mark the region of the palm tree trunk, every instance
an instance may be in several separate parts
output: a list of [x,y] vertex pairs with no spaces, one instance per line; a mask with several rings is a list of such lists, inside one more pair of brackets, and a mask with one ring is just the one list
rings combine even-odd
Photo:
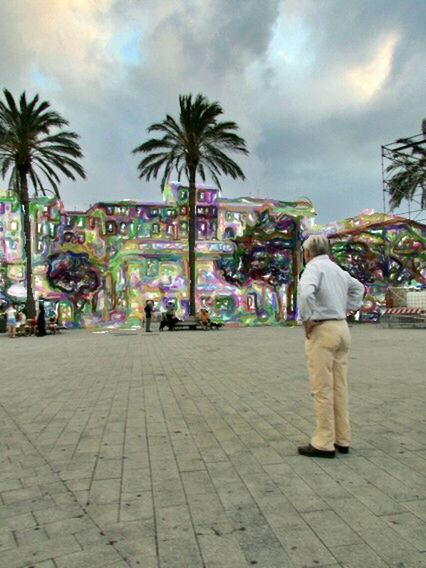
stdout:
[[196,287],[196,255],[195,251],[196,243],[196,186],[195,181],[196,171],[196,167],[189,166],[189,208],[188,231],[188,252],[189,274],[189,295],[190,315],[195,317],[196,313],[195,295]]
[[34,318],[36,314],[36,309],[32,285],[32,267],[31,232],[30,207],[28,189],[27,179],[25,171],[19,171],[20,182],[21,202],[23,210],[24,228],[24,245],[26,264],[26,288],[27,292],[26,305],[26,314],[27,318]]

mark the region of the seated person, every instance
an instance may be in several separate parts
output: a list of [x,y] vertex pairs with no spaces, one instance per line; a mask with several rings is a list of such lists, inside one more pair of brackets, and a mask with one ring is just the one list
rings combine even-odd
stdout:
[[56,316],[53,316],[49,317],[47,326],[49,330],[50,331],[54,334],[56,333],[57,329],[57,320]]
[[175,308],[173,302],[169,301],[167,305],[166,316],[166,321],[170,331],[174,329],[175,324],[179,321],[177,317],[176,318]]
[[199,318],[200,322],[204,329],[206,329],[206,330],[210,328],[210,320],[208,312],[208,310],[203,308],[203,309],[200,310],[200,314]]
[[25,314],[21,311],[22,312],[18,312],[17,317],[17,323],[16,328],[19,332],[23,331],[26,325],[26,318]]
[[167,319],[166,313],[162,313],[161,315],[161,319],[160,324],[159,331],[162,331],[166,326],[169,327],[169,325]]
[[175,309],[173,303],[169,302],[167,306],[167,311],[162,313],[161,316],[159,331],[162,331],[166,327],[171,331],[173,330],[176,324],[179,320],[175,315]]

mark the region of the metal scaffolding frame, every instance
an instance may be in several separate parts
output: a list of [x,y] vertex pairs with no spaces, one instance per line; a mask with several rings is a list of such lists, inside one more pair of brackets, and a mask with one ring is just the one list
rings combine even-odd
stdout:
[[[382,179],[383,189],[383,209],[386,214],[388,208],[387,204],[388,200],[390,180],[395,172],[389,172],[388,168],[392,165],[404,167],[408,160],[413,163],[425,158],[426,154],[426,133],[424,132],[408,138],[400,139],[394,142],[381,146]],[[426,222],[426,209],[423,207],[421,191],[419,189],[419,195],[415,194],[412,200],[407,200],[408,204],[408,210],[399,214],[419,222]],[[420,151],[416,154],[414,150]]]

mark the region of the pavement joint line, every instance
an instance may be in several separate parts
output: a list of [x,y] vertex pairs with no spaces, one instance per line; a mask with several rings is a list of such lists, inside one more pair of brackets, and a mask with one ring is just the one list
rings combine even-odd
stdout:
[[206,566],[199,540],[195,526],[193,517],[189,503],[187,492],[185,486],[181,477],[182,472],[180,471],[175,449],[173,445],[172,440],[166,418],[160,392],[158,388],[158,384],[156,380],[156,387],[157,395],[159,400],[164,421],[165,420],[168,437],[177,467],[180,474],[180,482],[181,480],[183,494],[185,495],[185,500],[192,526],[195,539],[200,557],[202,561],[202,565],[201,568],[206,568]]
[[126,450],[127,429],[128,421],[128,414],[130,398],[131,388],[131,384],[130,381],[127,385],[127,401],[124,424],[125,423],[123,439],[122,452],[121,468],[120,491],[118,505],[118,522],[120,522],[121,518],[122,497],[123,491],[123,483],[125,463],[124,454]]
[[[111,396],[110,399],[108,411],[106,414],[99,442],[98,451],[96,452],[95,463],[93,468],[88,490],[87,501],[86,506],[90,506],[90,494],[96,473],[97,467],[100,460],[101,449],[109,417],[111,416],[111,412],[113,405],[114,400],[114,396]],[[107,389],[107,383],[106,383],[102,390],[102,392]],[[118,389],[118,383],[116,384],[114,395]],[[98,401],[101,397],[100,394]]]
[[[142,372],[141,374],[142,390],[143,394],[144,408],[145,411],[144,414],[145,436],[147,449],[148,459],[148,463],[150,476],[151,488],[153,487],[153,483],[152,464],[150,447],[147,415],[146,408],[146,385],[144,381],[142,381]],[[154,535],[155,549],[157,561],[160,568],[160,556],[159,552],[158,531],[158,525],[157,516],[154,499],[154,493],[155,492],[151,491],[151,500],[153,513]],[[141,354],[138,355],[141,357]]]

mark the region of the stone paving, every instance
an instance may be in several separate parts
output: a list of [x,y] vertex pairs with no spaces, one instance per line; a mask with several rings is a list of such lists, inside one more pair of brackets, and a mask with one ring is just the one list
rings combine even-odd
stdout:
[[56,336],[10,339],[0,335],[0,568],[243,568],[315,568],[415,568],[426,567],[426,426],[425,333],[421,330],[388,330],[368,325],[354,326],[350,373],[352,422],[354,438],[351,453],[328,461],[297,456],[296,446],[307,442],[313,426],[312,402],[308,392],[301,328],[267,328],[151,333],[66,331]]

